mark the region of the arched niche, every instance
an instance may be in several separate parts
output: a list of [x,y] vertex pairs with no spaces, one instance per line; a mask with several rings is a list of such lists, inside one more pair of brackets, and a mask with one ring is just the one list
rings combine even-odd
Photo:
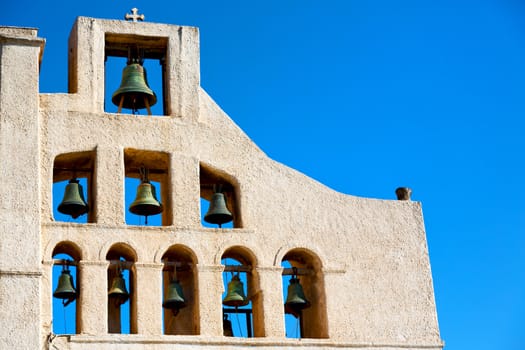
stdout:
[[296,248],[288,251],[282,258],[283,276],[283,296],[286,303],[291,278],[296,277],[299,281],[309,306],[299,311],[285,308],[285,314],[286,333],[287,337],[300,338],[328,338],[328,332],[326,308],[326,298],[323,273],[321,261],[317,255],[308,249],[300,248]]
[[[77,334],[81,332],[80,325],[80,320],[81,312],[79,299],[81,298],[81,289],[78,282],[80,278],[79,276],[81,272],[78,268],[78,264],[82,257],[80,248],[75,243],[68,241],[63,241],[56,244],[51,255],[53,260],[52,275],[52,283],[51,288],[54,295],[52,303],[53,332],[56,334]],[[62,282],[61,287],[65,286],[72,287],[76,294],[74,298],[68,299],[57,297],[60,293],[54,294],[64,289],[59,289],[59,282],[62,277]],[[67,279],[69,275],[69,283],[63,278]]]
[[[172,245],[163,255],[161,260],[164,265],[162,272],[163,294],[163,313],[163,333],[169,335],[198,335],[200,332],[199,315],[199,294],[198,281],[196,273],[197,258],[192,250],[182,245]],[[171,308],[167,305],[168,297],[175,295],[170,293],[170,289],[176,286],[170,282],[176,282],[183,295],[179,295],[184,301],[184,306],[180,308],[179,307]],[[178,290],[175,294],[179,294]]]
[[[107,297],[108,319],[108,333],[137,334],[137,321],[136,312],[137,308],[136,287],[136,275],[135,264],[137,257],[135,250],[125,243],[117,243],[112,245],[107,254],[106,259],[109,263],[107,271],[108,299]],[[123,281],[129,297],[127,300],[123,300],[117,293],[110,295],[118,280]]]
[[[264,337],[264,318],[262,300],[262,296],[260,290],[259,277],[256,268],[257,264],[257,260],[252,251],[245,247],[239,246],[233,246],[224,251],[221,257],[221,262],[224,266],[223,279],[224,287],[225,291],[223,295],[223,317],[227,318],[223,323],[223,333],[225,336],[246,337]],[[229,290],[229,286],[234,276],[238,276],[243,287],[243,291],[248,303],[239,307],[224,305],[224,299],[228,296]],[[226,325],[229,321],[232,326],[232,334],[228,334]]]

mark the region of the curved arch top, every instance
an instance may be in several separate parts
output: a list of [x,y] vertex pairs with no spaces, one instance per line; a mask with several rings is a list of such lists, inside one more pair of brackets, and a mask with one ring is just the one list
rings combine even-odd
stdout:
[[299,256],[303,256],[308,257],[312,259],[313,265],[315,268],[320,270],[325,264],[324,260],[322,259],[320,254],[311,248],[305,247],[294,247],[286,245],[286,246],[282,245],[278,250],[274,258],[273,264],[275,267],[279,267],[284,258],[288,256],[288,258],[298,255]]
[[229,247],[220,249],[217,253],[214,259],[214,263],[218,265],[221,264],[222,258],[226,255],[237,260],[244,263],[248,263],[254,266],[258,266],[258,261],[257,256],[253,253],[253,249],[249,248],[245,246],[238,245],[234,245]]
[[107,241],[101,248],[99,252],[99,258],[102,262],[102,260],[107,260],[107,254],[113,250],[116,250],[125,254],[129,256],[134,262],[143,260],[142,254],[138,254],[138,251],[133,248],[137,245],[132,242],[128,241]]
[[166,254],[171,253],[178,253],[183,255],[193,262],[191,263],[198,264],[198,260],[197,256],[193,250],[187,246],[182,244],[165,244],[156,251],[154,257],[154,263],[162,263],[162,259]]
[[51,259],[58,254],[68,254],[74,261],[78,261],[82,260],[82,249],[75,243],[66,239],[65,241],[59,241],[53,245],[53,249],[50,255]]

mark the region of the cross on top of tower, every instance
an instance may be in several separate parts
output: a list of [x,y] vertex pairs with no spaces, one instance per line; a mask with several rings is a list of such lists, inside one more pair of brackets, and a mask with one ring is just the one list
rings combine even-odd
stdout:
[[125,17],[126,20],[132,20],[133,22],[137,22],[137,20],[139,20],[143,21],[145,18],[144,14],[139,15],[138,12],[138,8],[132,8],[131,10],[132,14],[126,14]]

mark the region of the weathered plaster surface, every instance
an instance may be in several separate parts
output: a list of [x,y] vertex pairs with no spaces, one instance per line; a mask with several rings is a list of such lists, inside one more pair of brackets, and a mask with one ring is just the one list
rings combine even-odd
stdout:
[[[70,40],[70,94],[38,94],[38,67],[41,41],[32,29],[0,28],[0,168],[4,188],[0,196],[0,253],[0,319],[12,325],[1,327],[0,348],[45,348],[49,340],[58,349],[147,349],[189,348],[226,349],[256,346],[261,349],[294,348],[420,349],[441,348],[423,218],[419,202],[367,199],[338,193],[296,171],[268,158],[217,105],[200,86],[198,32],[196,28],[147,23],[136,23],[80,17],[74,26]],[[168,104],[169,115],[145,117],[104,112],[104,37],[106,33],[167,38]],[[280,284],[281,260],[293,248],[305,248],[320,258],[325,291],[328,339],[285,339],[284,333],[282,288]],[[128,148],[162,152],[169,154],[169,188],[172,194],[169,226],[155,227],[128,226],[124,220],[124,150]],[[264,337],[248,339],[222,337],[221,295],[223,290],[221,256],[229,247],[245,246],[255,257],[263,310]],[[175,243],[191,249],[197,259],[199,336],[162,336],[161,257]],[[54,222],[52,205],[53,161],[61,153],[92,151],[96,153],[94,191],[96,198],[93,223],[85,224]],[[62,241],[74,242],[81,252],[80,335],[49,337],[51,326],[51,273],[53,248]],[[136,252],[137,304],[137,335],[107,334],[107,310],[106,253],[114,243],[125,243]],[[237,184],[243,228],[227,229],[204,229],[200,222],[199,193],[199,166],[200,162],[228,174]]]

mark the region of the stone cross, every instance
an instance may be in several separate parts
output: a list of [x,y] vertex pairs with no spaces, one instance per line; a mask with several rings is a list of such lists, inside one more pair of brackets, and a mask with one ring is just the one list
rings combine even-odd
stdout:
[[132,14],[126,14],[125,17],[126,20],[132,20],[133,22],[137,22],[137,20],[139,20],[143,21],[145,18],[144,14],[138,15],[138,8],[132,8],[131,10]]

